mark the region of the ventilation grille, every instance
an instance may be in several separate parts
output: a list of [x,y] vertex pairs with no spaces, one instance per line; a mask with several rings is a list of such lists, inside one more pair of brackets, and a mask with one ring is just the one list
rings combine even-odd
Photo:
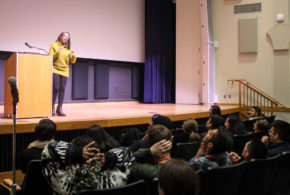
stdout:
[[256,3],[254,4],[250,4],[238,5],[234,6],[234,14],[245,13],[257,12],[261,12],[261,3]]

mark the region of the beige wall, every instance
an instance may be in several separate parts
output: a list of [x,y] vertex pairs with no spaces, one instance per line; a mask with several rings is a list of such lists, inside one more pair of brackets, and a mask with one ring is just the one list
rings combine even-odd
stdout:
[[201,23],[200,8],[200,4],[199,0],[176,0],[176,103],[193,104],[199,104],[201,101],[201,36]]
[[[259,1],[249,0],[236,1],[232,0],[214,0],[214,20],[215,38],[219,45],[216,49],[216,63],[215,61],[216,70],[215,74],[216,78],[216,88],[217,102],[231,103],[236,103],[238,100],[238,95],[237,86],[227,82],[228,79],[239,79],[241,78],[246,79],[254,84],[259,88],[275,98],[283,104],[290,105],[290,92],[289,88],[290,84],[289,74],[289,50],[283,51],[273,51],[272,42],[271,38],[266,34],[276,22],[276,13],[285,13],[285,23],[288,23],[288,14],[289,4],[288,0],[263,0]],[[258,53],[239,54],[238,48],[238,18],[258,17]],[[262,11],[253,13],[234,14],[234,5],[256,3],[261,1],[262,5]],[[223,98],[225,94],[227,98]],[[230,94],[232,98],[228,98]]]

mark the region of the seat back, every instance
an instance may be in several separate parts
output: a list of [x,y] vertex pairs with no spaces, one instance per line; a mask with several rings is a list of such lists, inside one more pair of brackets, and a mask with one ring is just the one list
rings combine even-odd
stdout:
[[146,184],[144,180],[139,180],[135,182],[133,182],[131,183],[126,185],[113,188],[102,189],[96,190],[89,190],[81,192],[80,195],[119,195],[121,194],[132,195],[136,194],[141,195],[147,195],[147,193]]
[[181,159],[187,161],[194,157],[198,150],[200,145],[200,142],[196,143],[177,143],[175,152],[172,157],[174,158]]
[[42,172],[42,167],[41,160],[31,160],[28,166],[27,170],[22,186],[22,192],[25,194],[33,194],[50,195],[52,194],[52,190],[48,183],[47,182]]
[[228,167],[220,167],[214,168],[205,172],[199,171],[198,173],[200,181],[200,195],[217,194],[229,195],[238,194],[238,193],[241,187],[242,189],[241,182],[247,166],[247,162],[242,162],[242,163]]
[[278,167],[275,168],[276,172],[276,174],[274,177],[272,189],[270,194],[280,195],[289,194],[290,192],[290,153],[288,152],[289,153],[284,153],[281,155],[279,155],[277,165],[278,163]]
[[240,194],[243,195],[268,195],[271,190],[273,187],[273,182],[277,172],[280,163],[279,156],[274,157],[263,160],[261,159],[257,159],[251,160],[248,164],[242,183],[243,188],[241,189],[240,190]]

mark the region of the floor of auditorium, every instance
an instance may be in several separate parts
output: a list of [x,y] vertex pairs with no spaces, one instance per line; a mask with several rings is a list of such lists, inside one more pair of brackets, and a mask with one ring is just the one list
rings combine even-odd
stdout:
[[[83,103],[65,104],[63,109],[67,116],[63,117],[48,117],[57,123],[58,130],[63,130],[84,129],[94,124],[98,124],[104,127],[108,127],[125,126],[147,124],[150,120],[153,114],[157,113],[168,116],[173,121],[180,121],[189,118],[203,118],[208,117],[208,111],[211,105],[199,105],[177,104],[148,104],[136,102],[108,102],[104,103]],[[25,119],[16,119],[16,129],[17,133],[33,132],[35,126],[41,118],[27,118]],[[7,134],[12,133],[13,127],[13,119],[7,119],[3,117],[4,110],[3,106],[0,106],[0,134]],[[220,105],[223,114],[227,114],[239,112],[239,108],[238,105]]]

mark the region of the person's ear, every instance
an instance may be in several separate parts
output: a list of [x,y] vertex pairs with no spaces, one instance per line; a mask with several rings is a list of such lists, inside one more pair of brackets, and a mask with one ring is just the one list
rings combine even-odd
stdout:
[[212,142],[208,142],[207,145],[206,149],[206,153],[208,153],[212,150],[213,146],[213,143]]

